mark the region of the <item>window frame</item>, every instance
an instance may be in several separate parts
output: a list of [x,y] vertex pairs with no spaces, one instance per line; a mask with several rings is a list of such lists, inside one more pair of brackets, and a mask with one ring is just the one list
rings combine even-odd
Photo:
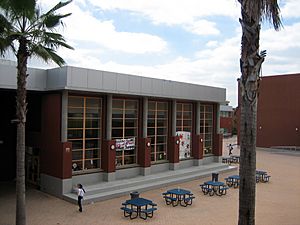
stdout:
[[[72,153],[74,152],[72,155],[72,174],[84,172],[88,172],[101,169],[101,162],[102,124],[103,115],[102,114],[103,101],[101,97],[69,95],[68,98],[68,103],[67,110],[68,108],[67,121],[67,141],[72,143]],[[70,116],[72,109],[81,109],[82,116]],[[90,108],[97,111],[97,117],[90,117],[87,112]],[[70,137],[70,131],[81,131],[82,134],[74,138]],[[87,137],[87,132],[93,130],[98,130],[96,137]],[[97,101],[98,106],[89,106],[87,103],[89,99],[93,99]],[[91,120],[97,121],[97,126],[87,127],[87,121]],[[82,104],[77,105],[73,105],[71,102],[72,97],[74,99],[81,99]],[[87,147],[87,141],[94,141],[95,139],[97,143],[95,147]],[[81,151],[81,155],[80,159],[74,159],[75,152],[77,154]],[[77,125],[70,127],[70,121],[72,120],[77,121]],[[74,148],[76,142],[80,143],[82,144],[81,148]],[[78,169],[75,168],[74,164],[78,164],[82,167]],[[91,166],[97,161],[96,167]],[[91,157],[87,157],[88,154],[95,155]],[[87,167],[89,164],[90,168]]]

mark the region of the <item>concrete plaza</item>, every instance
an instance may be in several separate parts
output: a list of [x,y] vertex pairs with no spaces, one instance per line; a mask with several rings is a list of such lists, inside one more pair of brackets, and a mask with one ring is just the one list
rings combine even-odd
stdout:
[[[238,189],[231,188],[225,196],[205,196],[201,191],[199,185],[205,181],[211,179],[211,177],[207,177],[202,179],[192,181],[174,186],[174,185],[141,193],[141,196],[152,200],[158,204],[158,208],[153,217],[146,220],[138,219],[131,220],[124,217],[120,209],[121,205],[130,196],[125,196],[92,204],[84,205],[83,213],[79,213],[77,205],[72,204],[34,189],[27,190],[27,224],[32,225],[112,225],[135,224],[172,225],[193,225],[197,224],[210,225],[230,225],[237,224],[238,212]],[[258,149],[257,154],[257,169],[266,170],[271,176],[269,183],[257,183],[256,206],[256,225],[300,225],[300,152],[285,151],[283,150]],[[8,190],[7,185],[0,184],[0,225],[11,225],[15,224],[15,195],[13,186]],[[164,201],[161,194],[168,189],[178,187],[191,190],[194,194],[195,198],[192,206],[185,207],[177,206],[178,207],[167,206]],[[221,174],[219,178],[221,181],[229,175],[237,173],[238,171]],[[232,153],[236,154],[238,150],[236,147]],[[224,149],[224,156],[228,153],[227,149]]]

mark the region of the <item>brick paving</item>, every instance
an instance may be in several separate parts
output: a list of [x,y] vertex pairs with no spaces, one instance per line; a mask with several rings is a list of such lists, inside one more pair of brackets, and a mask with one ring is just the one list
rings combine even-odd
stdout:
[[[70,203],[34,189],[27,190],[27,224],[30,225],[106,225],[141,224],[164,225],[193,225],[197,224],[210,225],[230,225],[237,224],[238,212],[238,189],[230,189],[226,195],[221,197],[217,196],[204,196],[200,190],[199,185],[211,177],[157,189],[141,193],[141,196],[152,200],[158,204],[158,210],[155,212],[154,217],[146,220],[124,218],[120,209],[121,205],[130,196],[125,196],[92,204],[84,205],[83,213],[79,213],[76,205]],[[257,168],[267,170],[271,176],[270,183],[257,183],[256,214],[256,225],[300,225],[300,152],[274,151],[265,151],[261,150],[257,152]],[[15,200],[14,189],[0,183],[0,225],[11,225],[15,224]],[[192,206],[184,207],[177,206],[177,207],[168,206],[164,203],[161,193],[168,189],[178,187],[192,190],[196,198]],[[223,181],[226,176],[236,173],[234,171],[229,173],[220,175],[219,179]],[[224,155],[228,153],[226,148]]]

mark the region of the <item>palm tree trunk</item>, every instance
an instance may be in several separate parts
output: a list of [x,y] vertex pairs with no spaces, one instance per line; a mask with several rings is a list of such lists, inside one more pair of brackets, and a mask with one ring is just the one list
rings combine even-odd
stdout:
[[17,56],[17,68],[18,72],[17,77],[17,92],[16,103],[17,127],[17,137],[16,154],[17,160],[16,167],[17,165],[16,172],[16,225],[26,225],[26,217],[25,188],[25,128],[27,108],[26,95],[26,89],[27,67],[27,59],[28,57],[26,45],[26,41],[20,39],[20,44]]
[[259,21],[256,21],[248,15],[242,3],[242,18],[240,21],[242,28],[242,47],[240,63],[242,77],[239,79],[239,83],[241,96],[241,121],[240,132],[241,141],[240,145],[241,153],[240,157],[241,157],[239,173],[241,178],[239,193],[239,214],[238,225],[255,225],[255,206],[256,184],[255,175],[256,177],[256,145],[257,103],[257,99],[259,79],[259,74],[262,63],[265,59],[259,55],[259,40],[260,28]]
[[241,109],[241,154],[240,152],[241,159],[239,172],[241,181],[240,183],[239,196],[239,225],[255,225],[255,205],[256,183],[255,177],[256,163],[256,112],[257,104],[255,103],[244,100],[242,100]]

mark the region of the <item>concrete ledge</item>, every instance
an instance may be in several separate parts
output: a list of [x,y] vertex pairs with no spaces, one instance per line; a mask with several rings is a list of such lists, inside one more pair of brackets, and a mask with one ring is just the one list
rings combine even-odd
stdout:
[[180,168],[180,164],[178,163],[169,163],[169,169],[172,170],[178,170]]
[[140,169],[140,174],[144,176],[147,176],[151,174],[151,168],[149,167],[144,167],[146,168],[142,167]]
[[[133,191],[137,191],[141,192],[170,185],[175,184],[181,183],[205,177],[210,177],[213,172],[223,173],[236,170],[238,168],[235,166],[228,166],[227,164],[215,163],[211,163],[211,164],[199,166],[194,166],[190,168],[173,170],[145,176],[139,176],[134,178],[111,181],[112,182],[101,182],[96,184],[90,185],[85,185],[86,192],[84,203],[86,204],[97,201],[101,201],[109,199],[126,195]],[[67,193],[62,197],[66,200],[76,204],[77,200],[76,194],[72,193]]]
[[116,176],[115,172],[111,172],[113,173],[103,173],[103,177],[104,181],[109,181],[107,182],[112,181],[116,180]]

